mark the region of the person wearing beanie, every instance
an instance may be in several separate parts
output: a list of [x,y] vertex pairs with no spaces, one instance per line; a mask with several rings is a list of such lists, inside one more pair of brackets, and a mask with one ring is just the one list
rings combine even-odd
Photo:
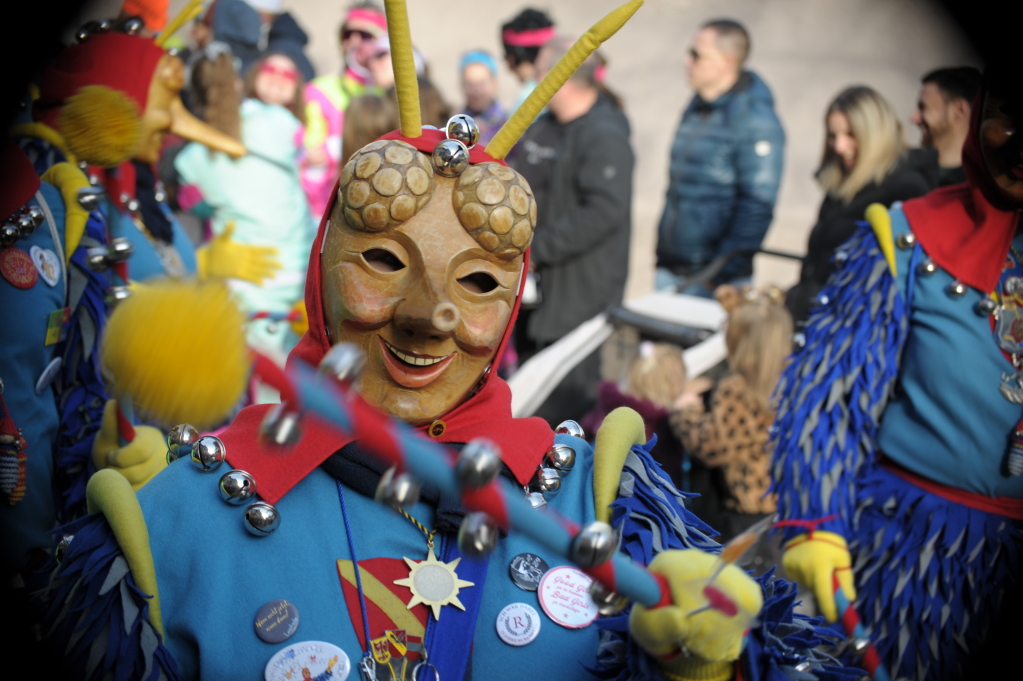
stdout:
[[498,68],[496,60],[488,52],[481,50],[473,50],[462,55],[459,66],[462,87],[466,103],[463,113],[472,117],[480,128],[480,143],[488,143],[507,120],[507,113],[496,97]]
[[303,141],[305,157],[302,164],[302,182],[313,214],[317,219],[323,215],[340,171],[341,143],[344,126],[344,113],[352,99],[367,93],[371,80],[368,62],[372,55],[370,51],[359,48],[365,43],[386,38],[387,25],[383,10],[376,2],[360,1],[349,6],[341,25],[338,37],[344,63],[343,72],[323,75],[308,83],[305,89],[306,107],[306,129]]

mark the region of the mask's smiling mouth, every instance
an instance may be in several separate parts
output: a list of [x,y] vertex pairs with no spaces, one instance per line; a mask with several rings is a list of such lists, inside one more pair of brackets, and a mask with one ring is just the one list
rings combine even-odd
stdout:
[[382,359],[389,374],[398,384],[410,388],[421,388],[434,381],[444,371],[454,358],[454,353],[439,357],[409,352],[400,349],[378,336]]

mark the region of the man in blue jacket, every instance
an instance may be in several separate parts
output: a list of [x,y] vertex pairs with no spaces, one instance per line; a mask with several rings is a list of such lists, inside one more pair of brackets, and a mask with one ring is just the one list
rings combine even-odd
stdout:
[[[784,132],[774,111],[771,91],[757,75],[743,68],[750,46],[748,32],[733,20],[715,20],[702,25],[686,59],[689,82],[697,93],[685,111],[672,148],[669,187],[659,229],[657,251],[657,288],[668,288],[711,263],[716,257],[737,250],[758,248],[770,224],[783,167]],[[752,276],[752,254],[732,257],[707,286],[746,279]]]

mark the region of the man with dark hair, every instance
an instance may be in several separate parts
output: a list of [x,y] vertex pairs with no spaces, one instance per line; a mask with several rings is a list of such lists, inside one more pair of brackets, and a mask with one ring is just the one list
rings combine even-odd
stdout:
[[952,67],[934,70],[923,77],[917,107],[909,120],[921,130],[921,147],[937,150],[939,169],[939,185],[943,186],[965,182],[967,178],[962,168],[962,148],[968,134],[972,103],[981,87],[981,73],[974,67]]
[[[773,108],[773,98],[768,87],[756,74],[743,68],[751,44],[747,31],[736,21],[724,19],[704,23],[686,57],[689,81],[696,94],[685,111],[672,148],[669,187],[659,229],[657,251],[657,288],[670,288],[724,254],[759,247],[771,221],[783,167],[784,132]],[[708,285],[747,279],[752,276],[752,255],[742,255],[731,258]],[[709,295],[709,288],[702,286],[689,292]]]
[[546,13],[535,9],[527,8],[501,27],[501,38],[505,53],[505,60],[509,68],[520,80],[522,87],[509,114],[516,110],[538,83],[536,66],[535,64],[541,47],[555,35],[554,23]]

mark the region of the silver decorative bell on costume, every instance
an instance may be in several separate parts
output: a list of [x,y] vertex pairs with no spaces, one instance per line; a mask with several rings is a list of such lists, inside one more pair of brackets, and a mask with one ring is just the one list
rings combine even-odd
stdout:
[[74,535],[70,534],[64,534],[61,540],[54,549],[54,558],[58,565],[62,563],[63,559],[70,544],[74,538]]
[[834,259],[836,263],[843,263],[848,259],[849,255],[847,251],[843,250],[837,250],[834,255]]
[[456,114],[449,119],[446,125],[445,130],[447,138],[457,140],[464,144],[467,149],[471,149],[478,143],[480,135],[480,131],[476,123],[473,118],[465,114]]
[[937,270],[937,266],[932,259],[928,258],[918,265],[917,272],[920,275],[933,275]]
[[469,164],[469,150],[461,141],[454,139],[447,139],[440,142],[434,149],[432,156],[434,166],[438,173],[447,177],[456,177],[465,171]]
[[573,420],[566,420],[559,424],[555,429],[555,434],[565,434],[582,439],[585,439],[585,433],[580,424]]
[[199,438],[191,448],[190,458],[193,465],[199,472],[212,472],[219,468],[226,459],[226,449],[221,440],[214,436],[208,435]]
[[829,304],[830,298],[826,294],[822,293],[816,297],[815,304],[819,306],[825,306]]
[[857,657],[861,657],[865,655],[870,645],[870,640],[865,637],[854,637],[849,639],[847,645],[847,649]]
[[560,489],[561,481],[561,475],[557,470],[547,467],[540,467],[530,482],[528,488],[530,492],[537,492],[543,494],[545,498],[549,499],[554,497]]
[[455,471],[460,484],[464,487],[472,489],[477,489],[485,486],[497,478],[500,473],[502,463],[497,445],[485,438],[477,438],[470,441],[462,450],[458,458]]
[[610,616],[617,614],[625,609],[629,604],[629,599],[619,595],[600,582],[595,580],[592,583],[589,589],[589,593],[592,599],[597,606],[598,611],[601,615]]
[[5,223],[0,228],[0,247],[7,248],[14,245],[21,237],[20,230],[16,224],[10,223]]
[[260,501],[252,504],[246,509],[244,518],[246,527],[250,534],[261,537],[269,535],[277,529],[281,523],[281,517],[279,511],[273,506],[267,503]]
[[563,474],[570,472],[574,465],[576,458],[576,454],[575,449],[567,445],[561,444],[556,444],[546,453],[544,461],[545,465],[558,471]]
[[613,527],[607,523],[599,521],[594,521],[581,528],[572,541],[570,548],[570,557],[579,567],[590,568],[602,564],[611,559],[617,549],[618,540],[617,535]]
[[112,239],[108,246],[108,260],[112,263],[119,263],[127,261],[134,252],[134,246],[130,240],[126,238],[121,237]]
[[298,443],[301,436],[300,422],[301,418],[301,413],[289,407],[288,403],[277,403],[269,410],[260,425],[260,437],[267,440],[280,447],[291,447]]
[[396,467],[390,467],[383,475],[377,487],[374,497],[376,501],[387,505],[407,508],[413,506],[419,501],[421,489],[421,483],[407,472],[398,473]]
[[137,35],[144,27],[143,22],[137,17],[130,17],[124,22],[123,27],[124,32],[130,35]]
[[105,297],[105,303],[112,308],[122,301],[130,297],[132,293],[128,286],[110,286]]
[[526,494],[526,499],[535,510],[546,510],[547,505],[547,501],[543,494],[536,492],[530,492]]
[[477,512],[466,514],[463,519],[458,532],[458,544],[461,551],[465,554],[471,556],[481,556],[489,553],[495,549],[499,538],[499,529],[495,521],[488,514]]
[[365,365],[365,356],[361,349],[353,343],[342,342],[335,345],[330,349],[318,365],[319,373],[331,376],[346,386],[354,384],[360,377]]
[[190,456],[193,444],[200,438],[200,434],[194,427],[189,424],[179,424],[170,430],[167,436],[166,440],[168,448],[167,459],[168,465],[183,456]]
[[974,309],[975,313],[979,316],[991,316],[997,309],[997,303],[989,297],[983,298],[975,304]]
[[916,243],[916,236],[911,232],[906,232],[899,234],[896,240],[896,244],[900,249],[905,250],[913,247]]
[[953,280],[946,288],[946,294],[953,298],[959,298],[965,295],[968,289],[965,284],[957,280]]
[[256,482],[252,475],[242,470],[235,469],[227,472],[220,479],[218,487],[222,499],[231,505],[240,505],[252,499],[257,494],[257,487]]

